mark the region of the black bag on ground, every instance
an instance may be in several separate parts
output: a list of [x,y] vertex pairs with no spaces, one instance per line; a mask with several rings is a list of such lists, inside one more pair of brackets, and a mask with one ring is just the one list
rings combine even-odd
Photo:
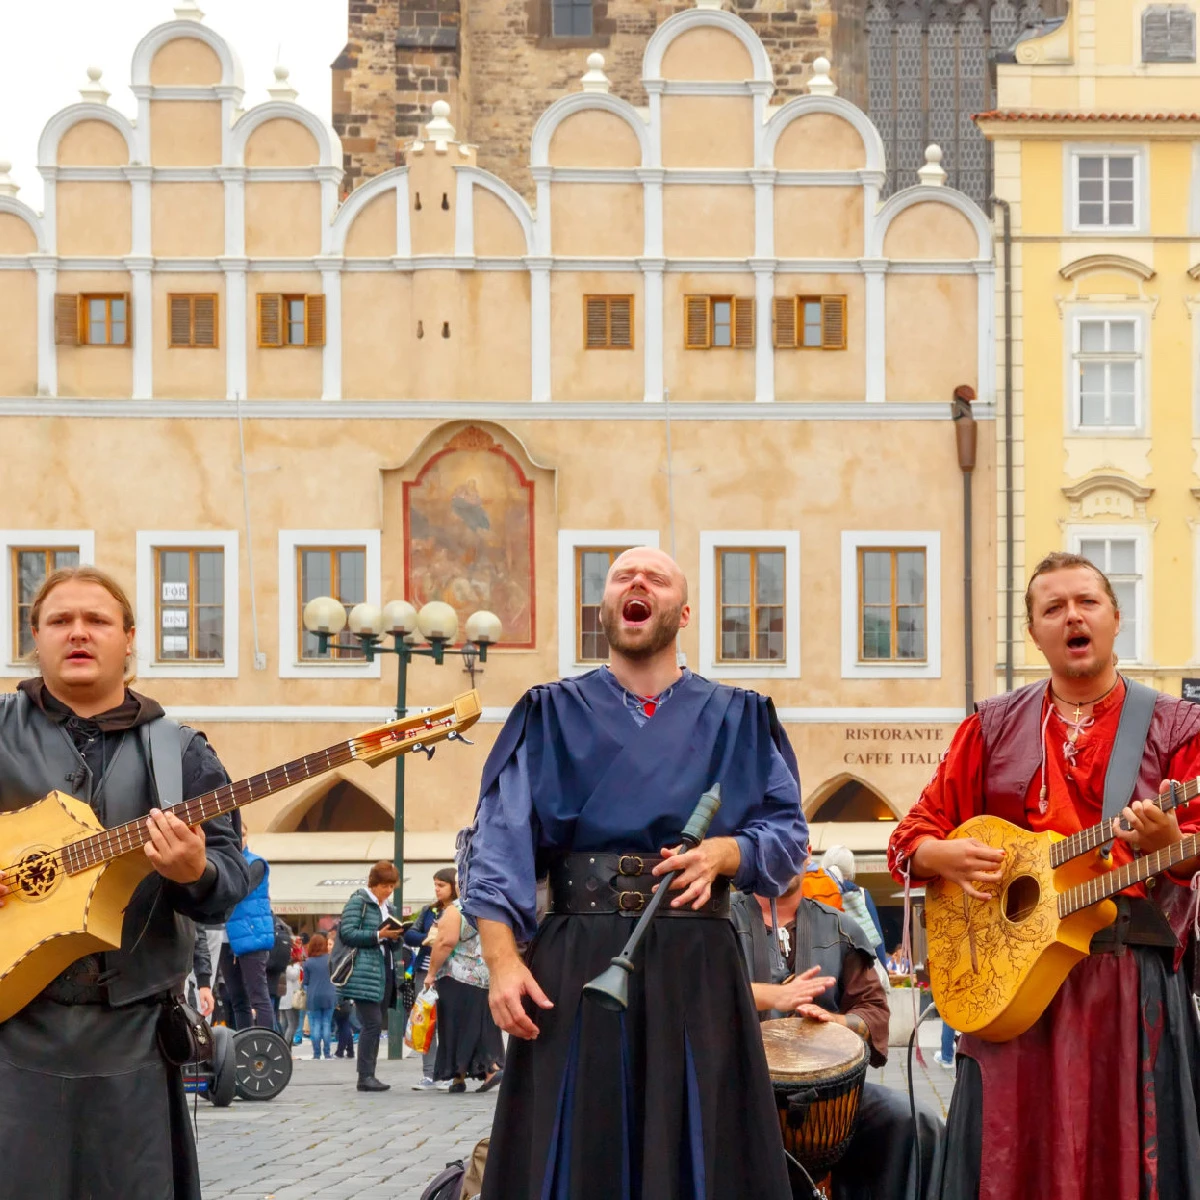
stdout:
[[434,1177],[421,1194],[420,1200],[459,1200],[465,1168],[463,1160],[457,1160],[450,1163]]

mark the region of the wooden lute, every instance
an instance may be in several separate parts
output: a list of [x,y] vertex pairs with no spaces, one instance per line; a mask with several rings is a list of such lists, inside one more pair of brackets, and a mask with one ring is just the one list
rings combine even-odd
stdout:
[[[1088,955],[1092,936],[1115,921],[1118,909],[1110,898],[1133,884],[1147,880],[1200,853],[1200,835],[1186,836],[1177,844],[1114,869],[1098,850],[1115,837],[1119,816],[1070,835],[1025,830],[998,818],[979,815],[956,828],[949,838],[973,838],[1006,851],[1000,883],[991,901],[971,899],[958,884],[939,879],[927,884],[925,912],[930,983],[940,1016],[953,1028],[991,1042],[1005,1042],[1026,1031],[1039,1019],[1074,965]],[[1188,804],[1200,791],[1200,779],[1194,779],[1151,801],[1166,811]]]
[[[104,829],[89,804],[55,790],[32,805],[0,816],[0,880],[10,889],[0,913],[0,1022],[17,1013],[67,966],[86,954],[120,948],[124,912],[138,884],[153,870],[142,848],[148,839],[146,819]],[[356,760],[374,767],[399,755],[460,735],[480,718],[479,694],[473,689],[446,705],[376,727],[353,738],[255,776],[219,788],[174,807],[172,811],[192,827],[288,787]]]

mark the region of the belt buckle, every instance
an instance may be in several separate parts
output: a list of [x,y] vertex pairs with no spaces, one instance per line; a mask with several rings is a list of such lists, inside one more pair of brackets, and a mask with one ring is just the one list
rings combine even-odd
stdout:
[[617,873],[622,876],[641,876],[645,871],[644,860],[639,855],[626,854],[619,857],[617,868]]
[[617,909],[623,913],[639,913],[645,908],[647,900],[645,894],[639,891],[626,890],[617,893]]

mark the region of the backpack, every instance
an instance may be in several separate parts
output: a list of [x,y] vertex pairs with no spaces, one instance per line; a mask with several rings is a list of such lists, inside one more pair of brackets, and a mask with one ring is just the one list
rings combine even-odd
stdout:
[[450,1163],[432,1179],[420,1196],[420,1200],[460,1200],[463,1179],[465,1171],[464,1162],[460,1159]]
[[291,960],[292,942],[293,933],[289,925],[280,917],[276,915],[274,919],[275,942],[269,953],[266,969],[269,974],[280,973],[285,971]]

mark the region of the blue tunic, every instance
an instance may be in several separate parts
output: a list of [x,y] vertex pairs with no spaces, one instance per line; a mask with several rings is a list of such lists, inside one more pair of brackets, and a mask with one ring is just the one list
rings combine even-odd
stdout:
[[807,850],[807,829],[801,809],[796,761],[769,699],[753,692],[713,683],[688,671],[661,696],[650,720],[606,667],[577,678],[532,688],[514,708],[486,763],[474,825],[460,835],[458,865],[464,910],[472,917],[505,922],[523,942],[536,932],[536,879],[556,855],[581,850],[654,852],[675,844],[700,795],[716,781],[722,785],[722,803],[709,835],[736,837],[742,861],[734,883],[739,890],[779,896],[799,869]]

